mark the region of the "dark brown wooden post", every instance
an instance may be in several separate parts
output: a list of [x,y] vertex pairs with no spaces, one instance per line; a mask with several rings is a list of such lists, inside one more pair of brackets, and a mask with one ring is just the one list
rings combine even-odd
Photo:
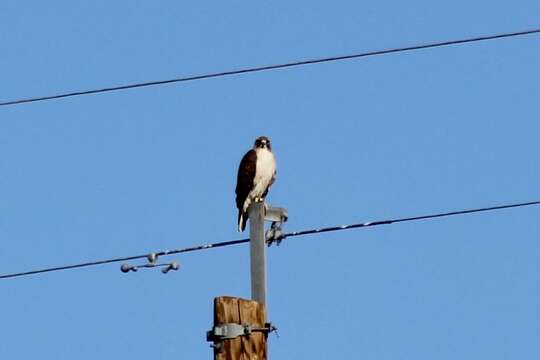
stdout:
[[[288,217],[287,210],[283,208],[273,208],[260,202],[251,204],[249,210],[250,232],[250,260],[252,300],[248,300],[235,297],[222,296],[214,298],[214,326],[207,334],[207,340],[214,343],[214,360],[267,360],[268,356],[267,343],[268,332],[278,330],[267,321],[266,298],[266,244],[275,241],[278,245],[281,240],[281,224],[286,221]],[[272,227],[266,235],[264,221],[272,221]]]
[[[265,305],[255,301],[232,297],[221,296],[214,299],[214,326],[218,326],[231,323],[243,325],[249,325],[254,328],[264,328],[266,321],[266,310]],[[214,349],[214,360],[267,360],[267,334],[262,332],[254,332],[249,335],[241,336],[231,339],[222,341],[221,350]]]

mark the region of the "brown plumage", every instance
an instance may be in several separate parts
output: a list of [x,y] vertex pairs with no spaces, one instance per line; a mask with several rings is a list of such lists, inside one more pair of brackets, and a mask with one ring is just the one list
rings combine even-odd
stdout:
[[243,157],[240,163],[237,176],[236,197],[236,205],[238,209],[238,220],[239,228],[242,232],[245,230],[248,217],[243,215],[243,210],[244,203],[250,192],[254,186],[253,182],[256,170],[256,160],[257,158],[255,150],[250,149]]

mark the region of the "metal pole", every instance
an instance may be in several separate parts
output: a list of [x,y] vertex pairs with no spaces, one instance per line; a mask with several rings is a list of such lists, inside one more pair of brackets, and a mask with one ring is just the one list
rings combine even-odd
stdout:
[[250,227],[250,249],[251,271],[251,295],[252,299],[262,304],[266,304],[266,250],[264,224],[264,202],[255,202],[248,208]]

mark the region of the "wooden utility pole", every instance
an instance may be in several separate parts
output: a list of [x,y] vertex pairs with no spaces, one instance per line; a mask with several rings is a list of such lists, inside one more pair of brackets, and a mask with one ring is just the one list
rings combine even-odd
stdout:
[[249,324],[251,334],[238,336],[231,339],[225,339],[215,345],[214,352],[214,360],[267,360],[267,331],[260,331],[265,328],[266,316],[266,312],[265,305],[255,301],[242,299],[233,297],[218,297],[214,299],[214,329],[218,328],[227,324]]
[[248,210],[250,226],[250,255],[251,289],[252,301],[239,298],[222,296],[214,299],[214,326],[207,334],[207,340],[213,342],[214,352],[214,360],[267,360],[267,337],[269,332],[276,330],[267,320],[266,303],[266,237],[264,225],[265,220],[272,221],[272,226],[269,232],[269,242],[274,241],[280,242],[281,236],[281,223],[287,220],[287,211],[282,208],[266,208],[263,202],[252,203]]

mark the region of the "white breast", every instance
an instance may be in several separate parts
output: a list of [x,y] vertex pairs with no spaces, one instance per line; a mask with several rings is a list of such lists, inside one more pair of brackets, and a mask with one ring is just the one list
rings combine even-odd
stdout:
[[253,198],[257,197],[261,197],[268,187],[274,176],[276,169],[276,162],[273,153],[267,149],[259,148],[256,151],[257,157],[256,170],[256,174],[254,180],[254,188],[250,194]]

